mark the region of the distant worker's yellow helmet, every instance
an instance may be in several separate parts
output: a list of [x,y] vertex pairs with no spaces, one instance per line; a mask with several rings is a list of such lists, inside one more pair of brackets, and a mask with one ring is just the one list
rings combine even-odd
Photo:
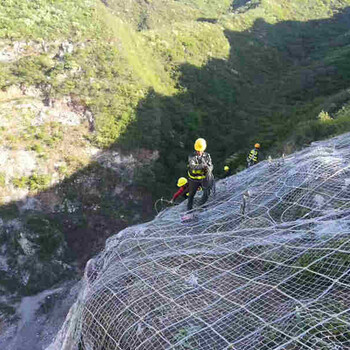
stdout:
[[261,144],[257,143],[253,146],[256,148],[260,148],[260,145]]
[[206,140],[202,138],[198,138],[195,142],[194,147],[195,150],[200,152],[204,152],[207,146]]
[[225,165],[227,166],[224,166],[224,170],[225,172],[229,171],[229,166]]
[[184,177],[182,177],[178,179],[177,186],[180,187],[185,186],[183,185],[187,184],[188,180]]

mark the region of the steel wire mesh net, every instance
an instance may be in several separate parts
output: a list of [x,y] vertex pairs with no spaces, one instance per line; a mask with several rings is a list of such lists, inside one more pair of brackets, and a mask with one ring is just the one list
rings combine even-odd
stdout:
[[185,203],[161,213],[151,222],[126,229],[108,240],[104,251],[87,265],[83,290],[53,348],[95,350],[195,349],[199,350],[244,349],[350,349],[350,166],[350,133],[328,141],[319,142],[296,154],[276,160],[263,162],[238,174],[217,183],[216,195],[211,197],[205,207],[198,210],[198,220],[182,223],[180,219],[185,210]]

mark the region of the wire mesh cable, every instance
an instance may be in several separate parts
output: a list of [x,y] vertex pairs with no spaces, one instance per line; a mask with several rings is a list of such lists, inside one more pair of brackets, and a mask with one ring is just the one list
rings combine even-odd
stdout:
[[73,350],[134,350],[191,349],[202,350],[217,349],[258,350],[283,349],[350,349],[350,133],[330,140],[314,143],[309,147],[288,157],[262,162],[234,176],[219,181],[216,186],[216,196],[210,198],[204,207],[197,208],[197,221],[182,222],[181,217],[186,209],[186,203],[167,209],[150,222],[128,228],[107,240],[105,249],[87,264],[82,292],[55,341],[48,349]]

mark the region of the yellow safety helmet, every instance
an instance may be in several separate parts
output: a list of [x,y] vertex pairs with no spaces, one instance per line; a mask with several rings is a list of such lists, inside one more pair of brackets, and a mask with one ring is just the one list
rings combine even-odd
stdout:
[[187,184],[188,180],[184,177],[182,177],[178,179],[177,186],[180,187],[185,186],[183,185]]
[[253,146],[256,148],[260,148],[260,145],[261,144],[257,143]]
[[229,166],[225,165],[227,166],[224,166],[224,170],[225,172],[229,171]]
[[200,152],[204,152],[207,146],[206,140],[202,138],[198,138],[195,142],[194,147],[195,150]]

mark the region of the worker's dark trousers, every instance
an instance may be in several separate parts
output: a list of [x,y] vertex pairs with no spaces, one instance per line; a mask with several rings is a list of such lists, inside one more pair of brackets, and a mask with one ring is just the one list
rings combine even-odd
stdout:
[[189,179],[189,194],[188,198],[187,209],[188,211],[192,210],[194,197],[198,188],[201,186],[203,189],[203,194],[200,201],[200,205],[202,205],[207,201],[210,194],[210,192],[209,183],[207,178],[204,179],[200,181],[196,181],[191,179]]
[[247,168],[248,168],[256,164],[258,163],[251,160],[247,160]]

